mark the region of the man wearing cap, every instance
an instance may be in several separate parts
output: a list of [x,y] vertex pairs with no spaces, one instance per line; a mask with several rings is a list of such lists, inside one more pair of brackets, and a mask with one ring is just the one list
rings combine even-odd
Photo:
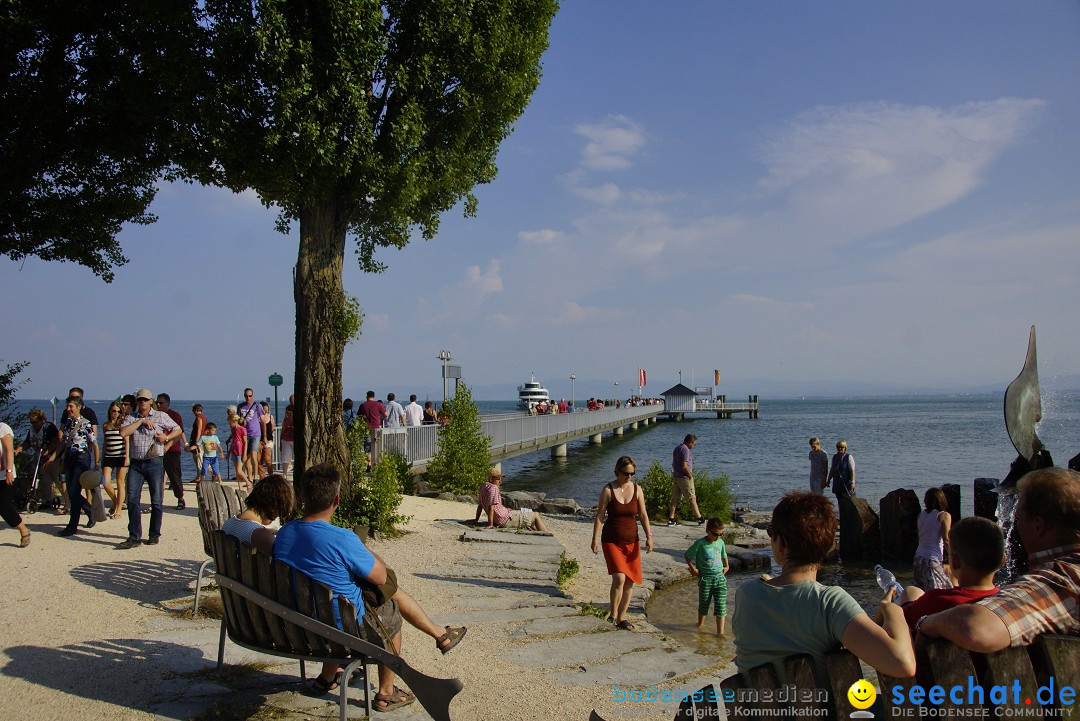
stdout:
[[[507,507],[502,504],[500,487],[504,474],[500,471],[493,469],[489,474],[488,480],[478,488],[478,503],[474,524],[479,524],[482,511],[487,513],[488,520],[487,528],[505,527],[515,515]],[[547,531],[546,527],[539,513],[533,512],[527,514],[523,511],[518,511],[516,518],[516,525],[536,531]]]
[[165,445],[181,436],[183,430],[166,413],[152,409],[154,396],[149,389],[141,388],[136,393],[136,411],[126,417],[120,430],[121,436],[130,438],[130,465],[127,477],[128,539],[119,545],[118,549],[129,549],[141,544],[142,528],[140,503],[143,483],[148,485],[151,498],[151,508],[149,534],[146,544],[158,544],[161,535],[164,468],[163,457]]

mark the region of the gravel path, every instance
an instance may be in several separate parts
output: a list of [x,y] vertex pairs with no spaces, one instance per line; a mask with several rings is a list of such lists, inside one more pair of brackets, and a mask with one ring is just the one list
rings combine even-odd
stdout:
[[[226,646],[227,664],[254,663],[223,681],[214,675],[219,622],[181,617],[181,610],[190,609],[196,570],[204,557],[195,510],[191,509],[166,511],[161,544],[124,551],[114,547],[127,536],[125,521],[107,521],[68,540],[54,535],[66,519],[40,513],[25,517],[34,537],[29,549],[17,549],[18,533],[6,529],[0,544],[0,572],[7,581],[8,595],[0,614],[4,635],[0,681],[0,710],[20,719],[189,719],[217,706],[263,706],[275,710],[268,718],[334,717],[337,704],[298,695],[298,664]],[[635,632],[619,631],[598,618],[579,614],[576,602],[606,605],[609,581],[602,557],[590,553],[591,521],[575,518],[550,517],[550,535],[473,529],[458,522],[474,515],[472,505],[406,496],[401,511],[412,518],[403,536],[370,544],[398,573],[399,581],[439,624],[468,624],[468,635],[450,655],[439,654],[430,638],[406,625],[402,652],[412,666],[430,675],[461,678],[465,688],[450,706],[453,719],[587,720],[592,709],[608,720],[629,715],[628,703],[613,702],[613,685],[696,690],[733,672],[715,658],[682,650],[640,617]],[[655,528],[657,550],[645,557],[646,585],[636,591],[632,612],[640,615],[652,585],[686,576],[680,554],[701,531],[696,527]],[[554,578],[563,552],[580,563],[580,569],[563,594]],[[657,703],[633,708],[635,718],[672,719],[676,705]],[[420,706],[377,715],[387,719],[427,719]],[[352,703],[350,717],[363,716],[362,702]]]

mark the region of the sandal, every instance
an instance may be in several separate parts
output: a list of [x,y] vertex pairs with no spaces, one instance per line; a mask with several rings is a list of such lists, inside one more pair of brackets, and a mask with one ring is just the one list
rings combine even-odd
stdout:
[[19,547],[24,548],[30,545],[31,536],[30,532],[26,534],[21,536],[21,541]]
[[378,693],[375,696],[375,700],[374,710],[382,712],[385,712],[411,704],[415,701],[415,696],[412,692],[401,689],[395,686],[392,694],[388,696]]
[[624,619],[616,624],[616,628],[622,629],[623,630],[634,631],[635,629],[634,625],[627,620]]
[[323,679],[321,675],[318,676],[307,685],[304,690],[305,695],[320,697],[339,689],[340,672],[338,672],[332,680],[328,681]]
[[[436,645],[440,652],[444,655],[450,652],[461,640],[467,632],[467,627],[452,628],[449,626],[445,626],[446,631],[443,635],[436,639]],[[444,642],[449,642],[447,645],[443,646]]]

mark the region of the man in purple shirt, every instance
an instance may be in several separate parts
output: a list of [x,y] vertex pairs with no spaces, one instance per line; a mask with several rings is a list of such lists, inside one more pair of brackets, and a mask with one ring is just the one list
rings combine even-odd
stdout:
[[248,453],[245,468],[249,478],[254,479],[261,477],[259,473],[259,460],[261,456],[261,440],[265,432],[265,422],[261,405],[253,399],[253,390],[245,387],[244,392],[245,402],[237,408],[237,413],[247,433],[247,447]]
[[676,515],[676,509],[681,498],[688,498],[699,525],[704,524],[706,520],[701,513],[697,503],[692,470],[692,450],[696,444],[697,437],[693,434],[688,434],[682,443],[674,449],[672,465],[673,475],[673,487],[669,515],[668,526],[677,526]]

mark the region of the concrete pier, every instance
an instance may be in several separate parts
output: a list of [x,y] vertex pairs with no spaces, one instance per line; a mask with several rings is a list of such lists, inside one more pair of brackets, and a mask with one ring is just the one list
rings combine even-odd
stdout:
[[567,444],[563,443],[555,446],[552,446],[551,451],[551,458],[565,458],[567,455]]
[[602,436],[599,432],[590,436],[589,439],[590,444],[597,445],[602,444]]

